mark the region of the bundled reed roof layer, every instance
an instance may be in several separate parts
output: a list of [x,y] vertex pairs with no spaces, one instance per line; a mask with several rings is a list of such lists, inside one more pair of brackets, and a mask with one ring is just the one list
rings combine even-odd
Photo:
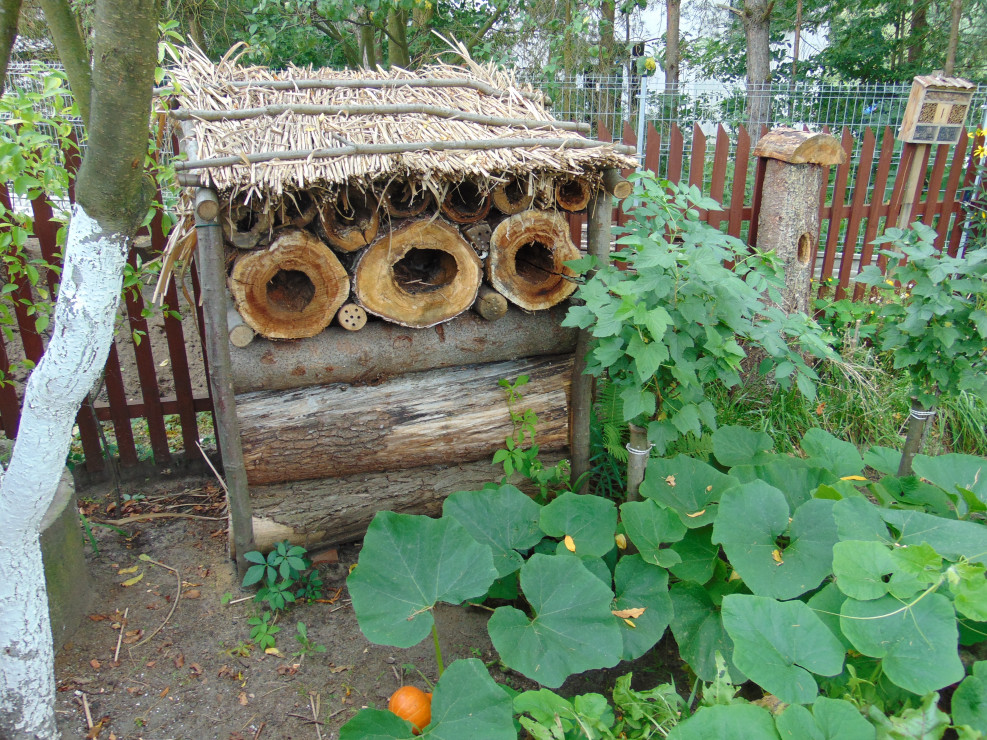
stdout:
[[[193,148],[187,158],[203,162],[225,158],[229,163],[216,162],[195,171],[201,184],[214,186],[219,192],[247,192],[253,197],[276,198],[291,190],[348,185],[390,179],[415,179],[434,190],[468,177],[492,179],[506,173],[516,175],[587,176],[609,167],[635,167],[637,161],[609,143],[593,146],[570,125],[554,121],[537,93],[521,88],[508,73],[464,59],[464,66],[434,65],[415,73],[400,69],[343,71],[291,67],[283,71],[241,66],[228,58],[214,65],[197,50],[186,48],[171,75],[180,86],[178,117]],[[385,145],[408,148],[433,142],[461,142],[482,148],[440,149],[429,147],[420,150],[365,154],[355,153],[365,145]],[[494,141],[529,140],[546,144],[498,149]],[[300,158],[250,161],[260,155],[289,152]],[[477,118],[514,120],[515,125],[480,123]],[[415,112],[416,107],[444,115]],[[446,117],[461,111],[463,118]],[[320,83],[346,86],[320,87]]]

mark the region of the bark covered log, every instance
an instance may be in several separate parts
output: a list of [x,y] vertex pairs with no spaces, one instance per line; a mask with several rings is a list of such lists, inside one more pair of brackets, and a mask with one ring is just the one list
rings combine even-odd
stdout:
[[[436,465],[403,470],[253,487],[251,491],[256,549],[266,552],[285,539],[311,550],[319,546],[344,544],[362,538],[373,516],[379,511],[386,510],[401,513],[437,516],[441,514],[443,501],[451,493],[466,490],[479,490],[498,475],[488,460],[452,465]],[[560,458],[559,453],[549,453],[540,457],[546,465],[554,465]],[[525,481],[512,481],[525,491]]]
[[361,306],[371,313],[403,326],[423,328],[447,321],[465,311],[474,303],[481,280],[482,264],[473,249],[453,226],[441,220],[423,220],[412,222],[386,235],[360,254],[354,269],[353,285],[355,297]]
[[512,306],[503,318],[493,323],[470,312],[429,330],[415,331],[384,322],[371,322],[356,334],[332,326],[315,337],[284,343],[273,343],[260,338],[244,349],[231,348],[234,383],[237,392],[298,388],[327,383],[375,383],[387,378],[425,370],[571,352],[575,345],[576,329],[559,326],[566,312],[565,305],[530,315]]
[[236,260],[230,280],[230,287],[237,309],[247,324],[259,334],[270,339],[293,339],[313,336],[325,329],[349,295],[349,285],[346,271],[329,248],[315,237],[305,231],[288,231],[282,233],[268,249],[245,253]]
[[372,242],[377,237],[380,221],[379,211],[381,207],[373,193],[361,191],[355,188],[349,188],[336,195],[328,198],[322,203],[320,211],[321,223],[326,239],[331,246],[345,252],[354,252],[363,248]]
[[476,313],[489,321],[496,321],[502,318],[506,315],[509,305],[506,298],[495,290],[486,285],[481,285],[473,309]]
[[493,232],[487,264],[487,278],[492,286],[514,304],[527,310],[541,310],[560,303],[573,293],[578,285],[571,279],[576,276],[563,262],[579,258],[579,253],[572,242],[568,225],[558,212],[529,210],[503,220]]
[[490,196],[473,179],[450,185],[440,208],[443,215],[451,221],[461,224],[474,223],[488,217],[492,202]]
[[411,468],[424,465],[482,459],[499,449],[514,430],[499,380],[529,375],[521,404],[538,415],[537,440],[543,450],[559,449],[567,444],[567,397],[572,364],[570,356],[553,356],[413,373],[374,386],[328,385],[290,391],[267,391],[238,395],[237,406],[248,481],[254,485]]
[[846,154],[838,140],[830,134],[797,130],[784,127],[779,127],[771,130],[759,140],[753,152],[753,156],[770,158],[793,164],[804,164],[809,163],[829,166],[843,164],[846,159]]

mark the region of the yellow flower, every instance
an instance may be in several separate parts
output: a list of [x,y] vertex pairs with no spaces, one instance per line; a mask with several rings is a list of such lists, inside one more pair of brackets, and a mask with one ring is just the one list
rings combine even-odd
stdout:
[[973,153],[975,157],[980,158],[987,157],[987,149],[984,145],[980,145],[976,147]]
[[656,69],[656,62],[653,57],[648,57],[645,62],[645,69],[649,72],[654,72]]

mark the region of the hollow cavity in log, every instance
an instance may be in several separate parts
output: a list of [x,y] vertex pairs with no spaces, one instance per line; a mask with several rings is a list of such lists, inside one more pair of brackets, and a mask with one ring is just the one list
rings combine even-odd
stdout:
[[240,203],[231,205],[222,211],[219,219],[225,241],[239,249],[250,250],[270,243],[273,227],[273,219],[270,211]]
[[534,199],[534,193],[529,187],[527,181],[517,177],[511,176],[504,182],[500,184],[492,191],[491,198],[494,206],[505,215],[512,215],[523,211],[530,207]]
[[474,180],[465,180],[459,183],[451,185],[441,205],[441,212],[449,219],[457,223],[473,223],[484,219],[489,213],[491,206],[491,198]]
[[324,200],[321,209],[321,219],[326,238],[330,245],[344,252],[354,252],[370,244],[377,235],[379,227],[379,205],[373,194],[350,188]]
[[487,277],[492,286],[510,301],[527,310],[539,310],[556,305],[574,292],[577,286],[573,279],[574,273],[563,264],[580,256],[572,242],[566,222],[558,213],[530,210],[505,219],[494,231],[491,240],[491,248],[487,263]]
[[395,218],[410,218],[421,215],[424,211],[434,204],[434,198],[431,192],[419,184],[408,181],[399,181],[395,180],[388,184],[383,191],[382,201],[389,215]]
[[557,205],[565,210],[572,212],[582,211],[587,207],[591,194],[589,183],[584,180],[576,179],[570,179],[557,182],[555,192]]
[[259,334],[270,339],[292,339],[313,336],[323,330],[350,294],[346,271],[331,250],[319,240],[306,232],[293,230],[282,233],[268,249],[247,253],[236,260],[230,280],[230,287],[237,309],[247,325]]
[[440,220],[430,221],[421,220],[410,223],[381,238],[359,256],[354,272],[354,293],[357,300],[368,312],[405,326],[424,328],[451,319],[469,308],[475,300],[482,276],[482,264],[472,248],[452,225]]

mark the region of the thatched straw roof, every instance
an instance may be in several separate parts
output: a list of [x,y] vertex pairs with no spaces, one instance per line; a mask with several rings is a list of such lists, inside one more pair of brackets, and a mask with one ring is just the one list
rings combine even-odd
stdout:
[[[173,117],[180,120],[189,146],[188,162],[179,164],[179,171],[196,173],[196,181],[225,193],[244,193],[253,198],[276,199],[287,192],[315,187],[333,187],[393,179],[415,179],[436,191],[469,177],[487,180],[503,175],[591,176],[605,168],[635,167],[637,163],[620,145],[595,143],[580,134],[578,125],[555,121],[546,109],[539,94],[518,85],[510,74],[473,62],[463,50],[464,66],[434,65],[415,73],[401,69],[343,71],[292,67],[283,71],[241,66],[228,57],[215,65],[197,50],[185,48],[170,76],[181,87]],[[192,184],[186,174],[182,182]]]

